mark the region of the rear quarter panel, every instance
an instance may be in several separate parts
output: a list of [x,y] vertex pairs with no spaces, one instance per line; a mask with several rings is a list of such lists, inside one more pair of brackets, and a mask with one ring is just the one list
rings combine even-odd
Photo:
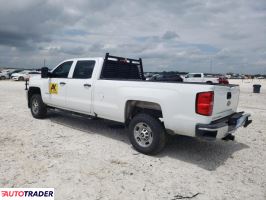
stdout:
[[146,101],[156,103],[160,105],[163,113],[163,121],[166,129],[169,129],[179,134],[191,136],[195,136],[195,125],[198,123],[207,123],[211,121],[210,117],[201,116],[195,113],[195,105],[196,93],[204,91],[213,91],[213,85],[181,84],[183,83],[165,83],[137,81],[127,81],[105,80],[96,80],[94,90],[93,110],[98,116],[120,122],[125,122],[125,106],[127,101],[132,100]]

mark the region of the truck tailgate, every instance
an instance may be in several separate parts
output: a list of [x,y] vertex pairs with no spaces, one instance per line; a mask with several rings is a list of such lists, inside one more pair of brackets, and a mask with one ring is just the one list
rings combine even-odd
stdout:
[[216,120],[227,116],[235,112],[236,112],[238,104],[239,96],[240,91],[239,86],[235,85],[215,85],[214,88],[214,100],[213,111],[212,120]]

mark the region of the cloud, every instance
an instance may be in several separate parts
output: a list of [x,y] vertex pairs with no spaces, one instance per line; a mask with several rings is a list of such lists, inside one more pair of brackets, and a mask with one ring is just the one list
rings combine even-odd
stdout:
[[264,72],[266,45],[265,35],[266,31],[265,23],[266,19],[266,2],[262,0],[251,2],[247,0],[239,1],[217,1],[211,0],[207,1],[195,0],[182,1],[170,0],[166,2],[157,0],[151,2],[142,0],[131,1],[115,0],[111,1],[103,0],[78,0],[74,1],[52,0],[21,0],[6,1],[0,0],[0,66],[31,67],[40,67],[44,58],[50,66],[54,66],[63,59],[74,57],[82,57],[103,56],[107,52],[123,56],[134,57],[142,57],[146,71],[168,70],[197,71],[208,71],[211,58],[213,62],[213,72],[239,71],[253,73]]
[[246,39],[250,36],[249,35],[245,33],[233,32],[224,32],[226,33],[222,33],[221,36],[222,37],[229,40],[234,40],[232,41],[237,40],[241,40]]
[[176,32],[172,31],[167,31],[167,33],[166,31],[162,37],[162,39],[169,40],[179,38],[179,36]]

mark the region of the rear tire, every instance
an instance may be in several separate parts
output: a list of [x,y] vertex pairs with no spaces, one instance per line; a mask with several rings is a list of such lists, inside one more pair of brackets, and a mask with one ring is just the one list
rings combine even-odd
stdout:
[[1,76],[1,80],[5,80],[7,78],[5,76]]
[[214,82],[209,81],[205,82],[208,84],[212,84]]
[[136,150],[144,154],[148,154],[149,155],[158,153],[164,148],[166,141],[166,135],[165,130],[160,120],[150,115],[143,113],[139,114],[138,114],[130,121],[129,128],[129,138],[131,143]]
[[47,113],[47,108],[45,104],[43,102],[40,94],[34,94],[31,98],[30,102],[30,106],[31,112],[33,117],[39,119],[45,118]]

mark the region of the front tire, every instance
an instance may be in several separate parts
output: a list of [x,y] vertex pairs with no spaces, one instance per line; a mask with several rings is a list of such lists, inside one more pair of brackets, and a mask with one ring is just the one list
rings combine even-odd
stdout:
[[19,76],[18,81],[24,81],[24,77],[20,77]]
[[40,94],[35,94],[31,97],[30,104],[31,112],[33,117],[39,119],[45,118],[47,113],[47,108],[45,104],[43,102]]
[[165,130],[160,120],[150,115],[143,113],[135,116],[131,121],[129,125],[129,138],[131,143],[136,150],[144,154],[148,154],[149,155],[158,153],[164,148],[166,141],[166,135]]

